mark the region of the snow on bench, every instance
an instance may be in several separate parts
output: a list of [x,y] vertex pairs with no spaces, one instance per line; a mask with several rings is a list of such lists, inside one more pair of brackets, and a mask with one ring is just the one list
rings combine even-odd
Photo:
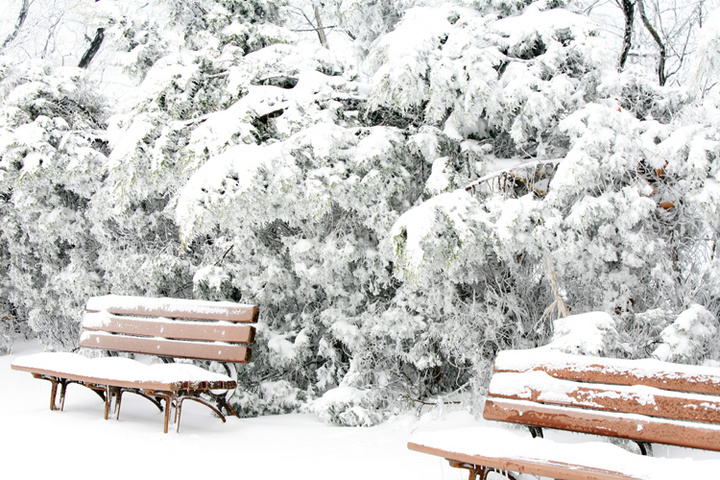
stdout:
[[[449,459],[453,466],[470,469],[470,480],[481,474],[478,466],[485,466],[502,471],[522,472],[562,479],[609,479],[656,480],[703,479],[715,478],[720,468],[720,460],[693,460],[682,458],[660,458],[638,455],[613,444],[597,441],[567,443],[541,438],[533,438],[529,432],[493,427],[471,427],[435,432],[424,432],[414,435],[410,444],[411,449]],[[558,474],[559,469],[564,473]]]
[[[79,346],[133,354],[145,354],[159,356],[167,361],[176,357],[231,363],[245,363],[250,361],[255,328],[252,324],[257,322],[259,312],[256,306],[224,302],[161,298],[133,297],[110,295],[90,298],[82,324]],[[221,409],[238,416],[218,390],[233,391],[237,385],[235,379],[223,374],[212,372],[188,363],[158,363],[149,365],[133,359],[115,356],[91,358],[75,353],[59,352],[47,352],[17,358],[12,365],[13,369],[30,372],[36,377],[52,382],[50,409],[61,411],[64,407],[66,389],[69,384],[76,383],[92,389],[105,400],[105,418],[107,419],[114,399],[114,410],[118,419],[123,392],[135,393],[152,401],[162,411],[161,399],[165,401],[164,431],[167,432],[172,410],[179,432],[179,426],[183,400],[192,400],[208,406],[225,422]],[[60,386],[60,407],[56,406],[58,386]]]
[[513,471],[567,480],[620,479],[710,478],[709,473],[718,471],[720,461],[697,462],[655,458],[635,454],[612,445],[599,445],[597,441],[577,444],[559,444],[543,438],[543,427],[636,441],[642,454],[651,454],[651,442],[720,451],[720,370],[707,367],[694,367],[650,360],[622,360],[564,354],[546,349],[501,352],[496,359],[483,415],[486,419],[513,423],[529,427],[530,433],[524,436],[501,429],[493,428],[428,433],[413,438],[408,445],[410,449],[443,457],[456,467],[469,469],[471,480],[478,476],[483,479],[492,470]]
[[191,388],[192,383],[199,385],[206,383],[218,384],[216,388],[221,388],[234,382],[229,376],[212,372],[191,364],[169,363],[148,364],[124,357],[105,357],[89,358],[79,354],[67,352],[44,352],[20,357],[13,362],[12,367],[16,369],[30,371],[44,375],[61,377],[77,382],[94,383],[103,378],[113,385],[128,388],[141,388],[159,390],[166,389],[173,391]]

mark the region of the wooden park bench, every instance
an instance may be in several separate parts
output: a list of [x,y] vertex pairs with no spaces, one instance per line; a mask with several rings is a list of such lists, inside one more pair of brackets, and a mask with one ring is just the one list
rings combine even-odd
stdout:
[[[234,377],[234,363],[249,363],[258,313],[258,307],[227,302],[108,295],[89,299],[82,323],[79,347],[107,350],[112,356],[89,358],[78,353],[46,352],[17,358],[11,365],[13,369],[30,372],[36,378],[47,380],[52,384],[50,406],[51,410],[63,410],[68,384],[79,384],[94,390],[105,402],[105,420],[112,409],[118,419],[123,393],[134,393],[150,400],[162,411],[164,402],[164,432],[167,433],[172,414],[178,430],[184,400],[191,400],[208,406],[225,422],[221,409],[238,416],[225,398],[238,386]],[[203,360],[224,366],[227,374],[217,373],[190,363],[174,363],[175,358]],[[164,363],[150,364],[123,356],[116,356],[118,352],[153,355],[161,358]]]
[[[686,459],[651,457],[653,443],[720,451],[720,369],[673,364],[654,360],[624,360],[572,355],[541,349],[501,352],[496,359],[483,414],[485,419],[519,424],[529,428],[530,432],[504,427],[489,426],[421,433],[412,438],[407,448],[447,459],[452,466],[469,470],[470,480],[487,478],[490,472],[501,472],[510,479],[517,478],[515,472],[566,480],[639,480],[720,478],[720,460],[690,461]],[[640,455],[594,437],[583,436],[578,443],[577,435],[553,433],[554,439],[543,438],[543,429],[556,429],[625,439],[638,443]]]

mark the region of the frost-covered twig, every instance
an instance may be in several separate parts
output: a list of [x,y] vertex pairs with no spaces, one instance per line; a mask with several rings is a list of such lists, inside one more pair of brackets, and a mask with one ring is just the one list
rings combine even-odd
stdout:
[[[540,184],[546,179],[548,184],[554,173],[554,170],[562,159],[550,159],[548,160],[537,160],[523,163],[507,168],[495,171],[474,181],[465,187],[466,192],[477,193],[477,189],[483,185],[487,185],[491,190],[493,181],[498,181],[498,188],[505,192],[508,186],[513,187],[516,182],[524,183],[529,189],[541,194],[546,193],[546,190],[539,190],[534,187]],[[550,172],[545,171],[545,166],[550,166],[553,170]]]
[[658,46],[660,51],[660,56],[657,68],[658,79],[660,86],[664,86],[666,82],[667,78],[665,70],[666,52],[666,48],[657,31],[650,22],[645,12],[643,0],[637,0],[638,10],[644,25]]
[[544,253],[543,258],[543,262],[548,272],[548,276],[550,280],[554,297],[554,301],[546,309],[538,322],[540,324],[549,317],[553,310],[557,308],[558,314],[565,318],[569,316],[569,312],[566,304],[559,294],[556,278],[548,256]]
[[29,9],[30,4],[29,0],[23,0],[23,2],[18,18],[17,22],[13,31],[8,36],[0,47],[0,51],[4,50],[17,36],[25,21],[27,17]]
[[440,404],[462,404],[462,402],[460,401],[451,401],[433,402],[429,402],[414,398],[411,397],[407,395],[402,395],[402,398],[404,398],[415,403],[419,403],[423,406],[436,406]]
[[223,255],[214,265],[215,266],[220,266],[230,252],[234,247],[234,244],[233,244],[225,251]]

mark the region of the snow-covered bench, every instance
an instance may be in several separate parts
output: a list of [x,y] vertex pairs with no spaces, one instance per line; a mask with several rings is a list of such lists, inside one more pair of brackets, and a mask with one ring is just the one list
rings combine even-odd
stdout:
[[[515,423],[529,427],[530,433],[511,428],[481,427],[419,433],[410,440],[409,449],[446,458],[452,466],[470,470],[470,480],[483,479],[492,471],[524,473],[565,480],[613,479],[654,480],[685,478],[716,478],[720,469],[720,460],[693,461],[685,459],[652,457],[651,443],[656,443],[720,451],[720,369],[681,365],[651,360],[623,360],[571,355],[541,349],[502,352],[497,356],[484,410],[484,419]],[[543,427],[631,440],[638,444],[642,456],[594,437],[578,439],[543,438]]]
[[[221,409],[238,416],[226,400],[225,394],[237,388],[236,380],[230,376],[234,370],[234,363],[249,363],[254,335],[259,312],[256,306],[225,302],[109,295],[89,299],[81,326],[80,347],[102,349],[111,352],[123,352],[158,356],[167,363],[150,364],[121,356],[110,356],[91,358],[75,353],[49,352],[19,357],[12,364],[13,369],[30,372],[36,378],[47,380],[52,383],[50,407],[54,411],[64,409],[66,389],[69,384],[76,383],[94,390],[105,402],[105,420],[113,408],[118,419],[123,392],[139,394],[151,401],[162,411],[161,399],[165,401],[164,430],[167,434],[172,412],[179,432],[182,405],[185,400],[192,400],[208,406],[225,422]],[[225,367],[228,374],[216,373],[189,363],[174,363],[174,357],[216,362]],[[57,401],[58,385],[60,389],[59,407]]]

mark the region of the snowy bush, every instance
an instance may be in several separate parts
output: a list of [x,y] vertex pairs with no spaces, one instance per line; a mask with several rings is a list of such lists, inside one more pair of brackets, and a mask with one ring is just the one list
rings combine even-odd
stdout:
[[19,318],[23,318],[49,347],[70,347],[77,342],[78,315],[87,296],[96,292],[101,282],[98,269],[94,263],[96,244],[90,233],[91,225],[87,215],[92,196],[100,187],[101,169],[105,163],[107,150],[101,130],[104,126],[105,107],[88,82],[86,76],[78,69],[55,69],[43,62],[31,62],[23,66],[7,66],[0,82],[1,109],[0,114],[0,189],[2,196],[0,225],[3,260],[6,269],[0,283],[3,298],[11,305]]
[[605,98],[617,100],[617,108],[627,110],[640,120],[656,120],[663,123],[670,123],[673,119],[688,102],[688,91],[684,88],[658,86],[656,78],[638,66],[632,66],[619,73],[615,72],[605,74],[597,88],[599,95]]
[[556,349],[565,353],[598,356],[607,355],[617,348],[618,338],[615,321],[609,314],[602,312],[590,312],[558,319],[554,321],[554,330],[551,342],[547,344],[549,348]]
[[5,313],[0,319],[0,355],[11,354],[16,332],[12,331],[14,330],[11,317]]
[[324,421],[345,426],[370,426],[375,425],[386,418],[386,415],[377,403],[377,398],[373,401],[372,397],[377,395],[351,387],[340,386],[330,390],[312,404],[312,410]]
[[718,318],[701,305],[695,304],[680,314],[675,321],[660,332],[661,345],[656,348],[653,355],[661,360],[694,364],[701,363],[706,359],[717,359],[719,354],[717,342],[718,324]]
[[[149,3],[99,2],[82,6],[88,32],[105,27],[106,39],[88,71],[11,57],[0,58],[0,284],[2,312],[23,328],[3,331],[2,348],[31,326],[49,348],[73,349],[82,307],[88,296],[104,292],[232,300],[260,305],[261,316],[253,362],[238,371],[239,388],[232,400],[244,416],[308,409],[331,423],[368,426],[415,402],[451,396],[466,398],[482,393],[498,350],[560,344],[565,351],[637,358],[652,354],[691,363],[719,358],[712,345],[720,306],[720,261],[715,253],[720,230],[720,143],[715,89],[712,83],[714,29],[707,25],[699,52],[709,58],[698,71],[694,93],[706,95],[700,103],[681,85],[661,87],[640,64],[617,71],[615,44],[590,18],[571,11],[573,3],[479,0],[439,2],[419,0],[325,1],[160,0]],[[313,6],[318,6],[329,40],[326,48],[318,39]],[[690,341],[691,331],[701,332],[702,341]]]
[[540,11],[536,6],[526,9],[522,15],[497,21],[493,16],[484,16],[475,11],[458,7],[447,6],[442,8],[419,7],[408,11],[396,29],[379,40],[369,55],[375,72],[372,81],[371,106],[385,104],[407,111],[420,109],[428,123],[441,124],[450,135],[491,140],[495,152],[501,156],[548,154],[562,146],[553,132],[559,120],[568,112],[577,108],[577,95],[588,87],[587,75],[602,64],[603,41],[597,37],[597,27],[582,17],[563,10]]
[[244,388],[239,388],[231,400],[236,410],[241,417],[253,417],[261,415],[275,415],[299,410],[306,402],[306,396],[293,385],[290,381],[284,380],[262,381],[257,387],[252,389]]
[[[390,266],[377,249],[379,242],[399,215],[423,190],[414,176],[424,161],[416,162],[399,131],[385,127],[345,128],[330,124],[320,124],[268,146],[240,145],[211,160],[190,179],[178,200],[177,219],[189,247],[196,248],[198,238],[211,233],[225,245],[234,245],[227,252],[223,266],[211,270],[218,286],[229,280],[244,299],[264,306],[263,321],[275,335],[282,335],[285,340],[270,337],[268,343],[268,367],[293,372],[301,390],[312,387],[322,390],[338,385],[347,370],[349,358],[361,355],[374,346],[367,341],[360,317],[370,303],[384,304],[395,289]],[[279,361],[289,348],[294,351],[291,363]],[[295,355],[314,362],[308,365],[299,364]],[[298,342],[300,331],[305,341]],[[394,354],[382,351],[382,356]]]
[[[458,332],[473,332],[468,341],[451,337],[446,330],[440,335],[454,339],[446,343],[436,337],[442,355],[426,355],[429,365],[447,365],[452,351],[454,365],[473,365],[481,373],[483,362],[497,349],[540,345],[548,343],[552,308],[559,301],[573,312],[601,309],[615,316],[615,327],[609,331],[609,343],[589,350],[615,356],[647,356],[665,320],[641,313],[651,309],[677,312],[688,299],[696,298],[717,311],[717,283],[708,269],[716,263],[712,250],[717,234],[711,191],[716,183],[699,180],[716,174],[717,144],[714,135],[699,125],[685,128],[672,127],[689,98],[681,89],[659,88],[633,69],[620,75],[603,72],[607,64],[580,46],[573,58],[585,61],[564,72],[588,103],[567,103],[544,129],[553,134],[539,151],[563,153],[545,197],[533,194],[515,198],[515,191],[502,191],[472,198],[465,192],[442,193],[405,213],[394,226],[392,248],[398,277],[405,282],[398,294],[414,287],[416,294],[440,291],[433,310],[420,313],[424,323],[408,335],[431,339],[433,313],[452,316]],[[507,19],[508,35],[500,47],[504,55],[545,60],[542,68],[567,68],[561,62],[549,63],[549,44],[542,13],[530,7],[522,17]],[[505,122],[500,130],[517,145],[525,130]],[[555,29],[555,39],[585,38],[592,42],[592,32],[583,37],[571,30],[565,38]],[[546,106],[528,110],[543,115],[552,110]],[[524,95],[539,90],[525,86],[517,89]],[[547,16],[559,26],[563,15]],[[474,313],[465,323],[459,320],[470,311]],[[423,303],[414,299],[415,309]]]
[[716,9],[708,17],[700,33],[698,41],[698,50],[694,58],[694,62],[693,66],[694,70],[693,80],[696,91],[703,95],[707,93],[717,85],[714,80],[720,72],[720,30],[718,26],[720,23],[720,9]]

